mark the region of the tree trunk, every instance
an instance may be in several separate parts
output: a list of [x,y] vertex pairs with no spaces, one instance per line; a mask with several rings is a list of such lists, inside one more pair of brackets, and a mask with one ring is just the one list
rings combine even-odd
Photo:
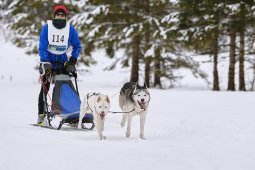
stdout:
[[253,78],[251,84],[251,89],[249,90],[253,91],[254,90],[255,78],[255,71],[253,71]]
[[228,81],[228,86],[227,90],[231,91],[235,91],[235,61],[236,63],[235,55],[235,51],[236,47],[235,43],[236,39],[236,31],[233,27],[235,26],[233,24],[230,29],[230,57],[229,55],[230,60],[229,64]]
[[[145,67],[145,82],[147,85],[147,87],[150,87],[150,77],[151,67],[150,69],[151,62],[151,58],[150,56],[145,58],[144,57]],[[148,22],[145,26],[145,43],[146,43],[145,47],[146,51],[150,48],[150,25]],[[146,12],[149,17],[150,13],[150,0],[147,0],[143,2],[147,3],[146,4]]]
[[244,38],[245,22],[244,5],[242,2],[241,7],[241,11],[240,9],[241,13],[240,11],[241,18],[240,23],[241,21],[240,28],[240,47],[239,64],[239,90],[242,91],[246,91],[245,85],[245,81],[244,66],[244,49],[245,43]]
[[160,79],[161,77],[161,73],[160,58],[160,49],[158,46],[155,50],[154,66],[155,70],[154,71],[154,87],[158,87],[157,86],[161,88],[162,88]]
[[145,84],[146,82],[148,89],[150,86],[150,77],[151,67],[150,69],[151,65],[150,67],[151,61],[152,60],[148,57],[146,58],[145,59]]
[[214,40],[213,53],[213,61],[214,65],[213,72],[213,89],[214,91],[218,91],[220,90],[219,83],[218,68],[218,50],[219,52],[218,43],[218,35],[219,37],[218,30],[219,32],[218,28],[216,28],[214,36]]
[[139,51],[140,39],[139,35],[137,35],[133,37],[132,46],[132,61],[131,72],[131,76],[130,81],[133,82],[138,82],[139,70]]

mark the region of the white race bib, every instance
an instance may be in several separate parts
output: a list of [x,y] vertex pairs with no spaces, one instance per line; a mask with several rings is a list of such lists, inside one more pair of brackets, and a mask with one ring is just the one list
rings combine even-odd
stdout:
[[61,29],[59,29],[55,28],[52,22],[52,20],[49,20],[47,21],[48,25],[48,41],[49,43],[48,48],[47,50],[52,53],[55,54],[59,54],[57,55],[63,54],[65,53],[68,47],[68,43],[70,27],[70,23],[68,22],[67,22],[65,27]]

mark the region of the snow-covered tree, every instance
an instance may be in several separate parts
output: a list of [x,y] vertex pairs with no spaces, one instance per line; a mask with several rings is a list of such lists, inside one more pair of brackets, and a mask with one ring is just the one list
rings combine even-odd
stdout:
[[[14,37],[12,41],[18,46],[28,48],[28,53],[37,53],[39,37],[40,32],[42,27],[47,21],[53,17],[53,10],[55,5],[60,4],[65,4],[64,1],[54,1],[34,0],[16,0],[8,5],[8,9],[6,13],[6,17],[11,21],[6,26],[13,31]],[[70,18],[73,14],[79,10],[71,4],[66,4],[70,12]]]
[[[104,48],[110,57],[114,57],[115,52],[120,49],[125,49],[125,55],[121,58],[117,57],[118,62],[117,62],[109,68],[114,68],[114,65],[120,63],[124,66],[129,66],[129,62],[131,59],[131,81],[138,81],[138,77],[139,72],[144,71],[145,79],[148,85],[161,86],[161,77],[173,78],[171,71],[165,69],[168,64],[177,60],[173,59],[169,59],[174,55],[164,55],[175,51],[173,38],[176,38],[176,25],[178,21],[176,21],[176,10],[171,2],[162,0],[158,1],[149,0],[143,1],[126,1],[116,1],[112,0],[110,1],[88,0],[81,5],[83,12],[73,17],[72,20],[79,30],[84,32],[83,44],[85,45],[85,52],[88,56],[95,49],[100,48]],[[169,56],[164,58],[163,56]]]
[[[230,0],[226,1],[210,0],[199,1],[195,0],[188,1],[184,0],[179,0],[180,22],[180,30],[187,35],[185,39],[186,46],[200,54],[208,54],[213,56],[214,71],[213,72],[213,90],[219,90],[218,66],[218,55],[222,52],[229,52],[230,63],[229,66],[228,90],[235,90],[235,65],[237,61],[239,61],[239,90],[245,90],[244,69],[245,54],[249,54],[252,48],[249,48],[254,40],[251,35],[254,33],[254,20],[253,11],[254,1],[240,1]],[[236,61],[237,56],[239,52],[239,60]]]

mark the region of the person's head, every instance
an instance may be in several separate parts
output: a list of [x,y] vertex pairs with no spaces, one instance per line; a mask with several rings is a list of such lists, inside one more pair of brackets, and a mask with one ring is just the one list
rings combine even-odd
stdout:
[[54,8],[54,12],[53,23],[54,27],[58,28],[56,29],[61,29],[65,27],[66,25],[67,10],[65,6],[55,6]]
[[67,14],[67,10],[65,6],[55,6],[54,9],[54,18],[66,18]]

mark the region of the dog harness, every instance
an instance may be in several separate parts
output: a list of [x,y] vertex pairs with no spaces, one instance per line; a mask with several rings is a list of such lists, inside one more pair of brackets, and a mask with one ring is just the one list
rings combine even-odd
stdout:
[[89,92],[87,95],[87,103],[89,110],[90,108],[91,113],[93,113],[93,112],[89,105],[88,100],[89,98],[95,95],[96,96],[100,94],[101,93],[97,93],[96,92],[92,93],[92,95],[89,95]]

